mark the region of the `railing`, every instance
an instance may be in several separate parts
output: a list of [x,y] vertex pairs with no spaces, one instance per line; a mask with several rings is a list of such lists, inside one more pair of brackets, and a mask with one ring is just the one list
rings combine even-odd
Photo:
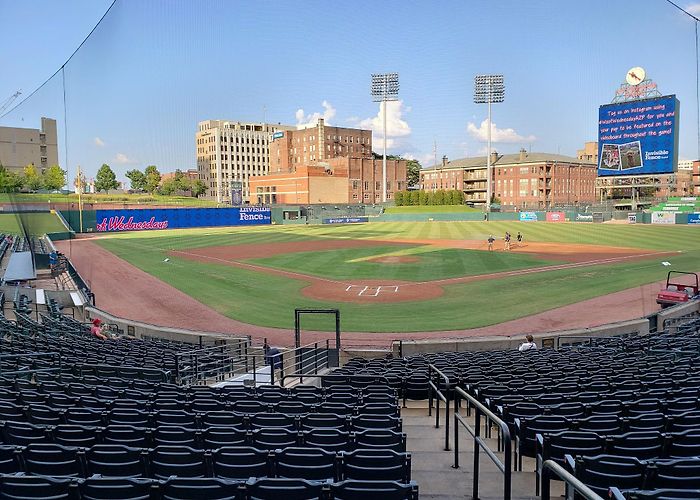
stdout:
[[[445,402],[445,451],[450,451],[449,439],[450,423],[450,396],[449,392],[451,388],[449,378],[445,374],[432,364],[429,364],[429,392],[428,415],[431,416],[432,414],[433,399],[435,399],[436,412],[435,413],[435,428],[440,428],[440,401]],[[439,377],[445,382],[445,394],[441,391],[439,385],[440,384]]]
[[[337,377],[344,377],[351,379],[371,380],[375,382],[385,383],[388,387],[389,383],[388,380],[385,376],[379,375],[353,374],[355,375],[347,374],[340,375],[330,374],[319,374],[312,377],[320,380]],[[285,385],[285,380],[289,378],[303,378],[304,375],[309,379],[309,375],[293,373],[283,375],[280,379],[280,384],[283,388]]]
[[[688,323],[692,323],[700,319],[700,312],[693,312],[693,313],[686,315],[678,317],[665,319],[663,323],[663,329],[671,333],[676,333]],[[672,328],[675,331],[671,331]]]
[[[459,430],[460,426],[464,427],[474,439],[473,484],[472,498],[479,499],[480,448],[484,451],[504,476],[503,485],[503,500],[510,500],[511,496],[512,453],[510,432],[507,424],[476,399],[459,387],[454,387],[454,468],[459,468]],[[504,447],[504,462],[500,460],[481,437],[481,420],[483,414],[499,427]],[[475,421],[473,429],[459,412],[460,404],[460,397],[465,399],[475,410]]]
[[312,377],[318,375],[320,371],[330,369],[334,363],[332,363],[331,351],[335,352],[335,348],[331,346],[331,340],[327,339],[323,342],[315,342],[286,351],[277,355],[279,362],[270,361],[272,368],[272,378],[271,383],[275,384],[275,371],[280,369],[279,376],[280,386],[284,386],[284,379],[288,376],[293,376],[299,378],[299,382],[303,383],[304,377]]
[[[19,375],[28,375],[36,373],[60,371],[62,370],[61,357],[60,353],[54,352],[46,352],[43,353],[9,354],[0,355],[0,376]],[[47,360],[52,366],[45,368],[36,368],[20,369],[20,363],[27,359]],[[3,366],[12,361],[16,361],[15,366],[15,370],[4,371]]]
[[254,377],[258,368],[264,366],[262,351],[257,354],[250,354],[247,341],[240,340],[232,344],[228,343],[178,352],[174,355],[175,361],[175,379],[178,384],[195,384],[208,379],[223,380],[228,377],[248,373],[252,370]]
[[542,483],[541,490],[541,500],[550,500],[550,484],[553,474],[566,483],[568,492],[569,488],[573,488],[578,494],[586,500],[604,500],[598,495],[578,479],[554,461],[550,460],[546,460],[542,465],[542,474],[541,479]]

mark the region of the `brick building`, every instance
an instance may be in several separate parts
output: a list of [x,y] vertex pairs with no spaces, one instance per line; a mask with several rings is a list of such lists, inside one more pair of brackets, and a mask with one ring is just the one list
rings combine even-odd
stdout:
[[351,157],[372,158],[372,130],[367,130],[327,126],[321,117],[316,125],[298,130],[280,131],[274,134],[269,147],[269,173],[293,172],[295,168],[301,165],[308,165],[338,157]]
[[0,165],[19,174],[26,165],[32,164],[42,171],[53,165],[58,164],[57,124],[55,119],[41,117],[41,129],[9,127],[0,127]]
[[[293,172],[280,172],[250,179],[250,189],[249,202],[255,204],[267,203],[292,204],[340,203],[345,204],[372,204],[381,202],[382,166],[382,159],[351,157],[336,157],[322,162],[318,161],[312,164],[297,165]],[[406,175],[407,167],[406,160],[387,160],[387,199],[393,199],[394,192],[407,189]]]
[[[596,164],[571,157],[547,153],[529,153],[522,149],[519,153],[500,155],[495,151],[491,155],[493,196],[500,200],[501,205],[522,208],[548,208],[556,205],[584,203],[595,201]],[[486,156],[449,161],[443,159],[443,164],[421,170],[421,189],[432,191],[440,189],[459,189],[463,191],[465,202],[477,205],[485,205],[487,187],[486,174]]]

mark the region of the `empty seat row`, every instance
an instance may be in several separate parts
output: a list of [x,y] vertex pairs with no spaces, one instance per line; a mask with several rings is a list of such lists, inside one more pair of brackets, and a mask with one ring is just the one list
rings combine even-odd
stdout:
[[171,476],[186,477],[219,477],[231,479],[246,479],[250,477],[275,477],[296,478],[321,481],[329,480],[336,481],[347,479],[378,480],[388,480],[406,483],[411,480],[411,454],[390,451],[366,449],[338,453],[315,448],[289,447],[270,451],[249,447],[224,447],[208,451],[182,447],[163,446],[150,449],[134,448],[121,445],[96,445],[89,448],[66,447],[53,444],[33,444],[26,447],[0,446],[0,473],[5,474],[24,472],[59,477],[89,477],[95,475],[107,477],[148,477],[158,479],[166,479]]
[[333,413],[309,413],[300,415],[283,413],[262,413],[246,414],[229,411],[208,411],[196,413],[179,410],[164,410],[152,412],[129,409],[117,409],[109,411],[103,411],[87,408],[77,408],[59,409],[41,405],[21,406],[0,402],[0,420],[16,422],[26,422],[39,425],[54,425],[67,424],[97,426],[116,425],[131,425],[145,427],[156,427],[162,425],[178,425],[195,428],[202,428],[212,426],[232,425],[247,429],[278,427],[301,430],[322,427],[334,428],[351,431],[360,431],[366,429],[386,429],[401,431],[402,426],[400,417],[381,414],[340,415]]
[[169,478],[164,481],[149,479],[121,478],[91,478],[87,479],[57,478],[17,474],[0,476],[0,497],[17,499],[88,500],[104,499],[139,500],[276,500],[283,498],[287,500],[366,500],[370,498],[380,498],[384,500],[418,500],[418,486],[414,483],[405,484],[388,481],[366,481],[348,480],[340,482],[317,482],[298,479],[262,478],[240,481],[215,478]]
[[112,425],[101,427],[62,424],[55,426],[38,426],[30,424],[6,422],[2,428],[2,444],[23,446],[34,443],[53,443],[68,446],[89,447],[95,444],[124,444],[136,447],[146,447],[168,445],[176,445],[197,447],[209,449],[224,446],[249,445],[264,449],[272,449],[293,446],[303,446],[338,451],[347,451],[360,448],[389,449],[399,452],[406,452],[406,434],[392,430],[370,429],[357,432],[344,431],[333,428],[317,428],[303,431],[291,430],[283,428],[270,428],[247,430],[232,426],[210,427],[195,429],[179,426],[160,426],[153,429],[126,425]]
[[324,412],[329,413],[349,414],[369,413],[389,415],[398,415],[399,409],[395,401],[359,402],[350,398],[347,402],[326,401],[317,403],[281,399],[276,404],[254,399],[229,402],[220,400],[198,399],[190,402],[175,398],[137,399],[138,395],[130,394],[123,394],[116,398],[55,394],[44,394],[33,391],[23,391],[16,393],[0,391],[0,401],[20,405],[43,405],[58,408],[69,408],[76,407],[108,410],[117,408],[153,411],[164,410],[177,410],[198,412],[231,410],[241,413],[253,413],[274,412],[299,414]]
[[601,496],[607,497],[609,487],[615,487],[623,490],[692,489],[700,490],[700,458],[692,458],[668,460],[641,460],[631,457],[605,455],[573,457],[567,454],[566,459],[567,469],[581,481]]

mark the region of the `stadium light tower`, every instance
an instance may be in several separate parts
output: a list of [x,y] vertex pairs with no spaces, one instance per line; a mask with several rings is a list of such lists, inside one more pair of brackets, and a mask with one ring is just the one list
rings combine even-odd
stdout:
[[394,101],[398,100],[399,81],[399,77],[398,73],[386,73],[382,74],[371,74],[371,94],[374,102],[381,102],[383,115],[383,152],[382,175],[382,202],[386,202],[387,192],[387,160],[386,156],[387,138],[387,101]]
[[475,75],[474,100],[476,104],[488,103],[487,138],[487,183],[486,206],[486,213],[490,213],[492,193],[491,156],[491,103],[502,103],[504,100],[505,90],[504,79],[503,75]]

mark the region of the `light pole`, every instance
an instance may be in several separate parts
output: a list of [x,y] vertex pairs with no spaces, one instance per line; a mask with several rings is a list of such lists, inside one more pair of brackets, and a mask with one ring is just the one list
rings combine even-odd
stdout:
[[486,213],[490,213],[492,193],[491,158],[491,103],[500,103],[504,101],[505,88],[503,75],[475,75],[474,102],[478,104],[488,103],[488,108],[487,151],[486,155],[487,161],[487,173]]
[[398,73],[386,73],[382,74],[371,74],[371,94],[374,102],[382,102],[383,124],[383,153],[382,176],[382,202],[386,202],[387,192],[387,160],[386,156],[387,134],[387,101],[394,101],[398,100],[399,81],[399,77]]

